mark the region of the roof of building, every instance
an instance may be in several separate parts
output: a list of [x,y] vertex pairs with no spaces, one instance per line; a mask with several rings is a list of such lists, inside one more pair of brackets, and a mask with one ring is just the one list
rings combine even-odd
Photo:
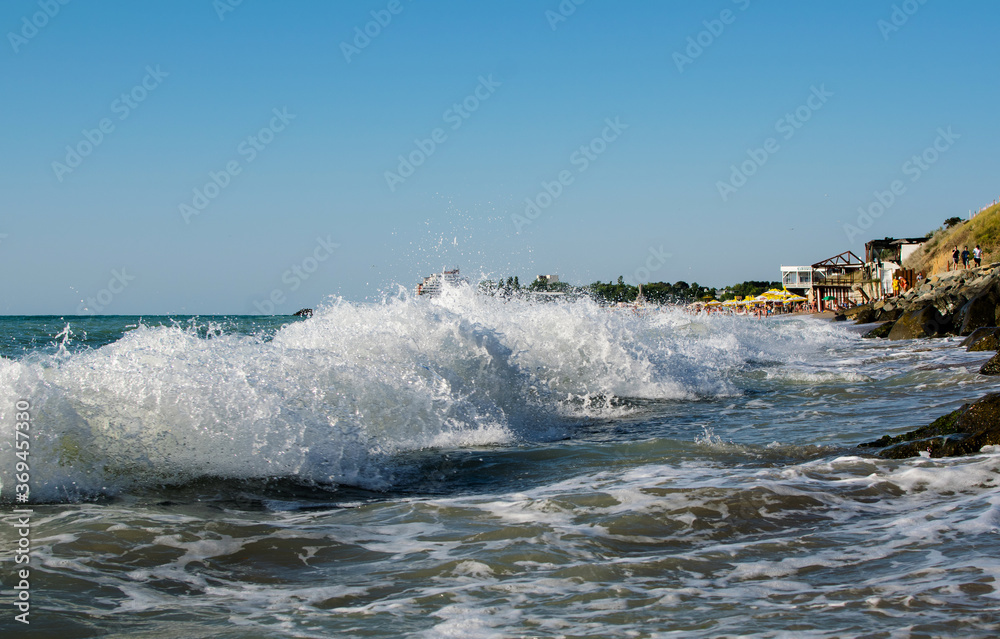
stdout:
[[887,237],[879,240],[872,240],[866,243],[866,248],[870,246],[876,246],[880,245],[885,246],[911,244],[921,244],[927,242],[928,238],[924,237],[918,238],[891,238]]
[[846,251],[842,253],[822,261],[816,263],[811,266],[814,268],[832,267],[851,268],[857,268],[864,265],[863,261],[851,251]]

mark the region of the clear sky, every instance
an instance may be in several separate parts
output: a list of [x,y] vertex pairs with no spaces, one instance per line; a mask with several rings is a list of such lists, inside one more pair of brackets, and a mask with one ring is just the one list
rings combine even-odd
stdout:
[[356,301],[380,299],[444,267],[459,266],[468,277],[550,274],[577,284],[618,278],[721,286],[749,279],[778,279],[780,264],[809,264],[884,236],[920,236],[997,198],[1000,3],[992,1],[897,0],[735,1],[488,0],[470,1],[4,0],[0,5],[0,117],[0,314],[290,313],[337,295]]

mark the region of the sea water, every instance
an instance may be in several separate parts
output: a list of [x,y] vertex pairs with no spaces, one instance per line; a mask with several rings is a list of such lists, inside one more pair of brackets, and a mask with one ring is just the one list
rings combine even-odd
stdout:
[[[585,300],[548,302],[482,297],[465,287],[432,299],[394,299],[372,304],[331,303],[310,318],[208,317],[0,318],[0,625],[4,637],[726,637],[993,637],[1000,631],[1000,449],[954,459],[881,460],[856,448],[858,443],[918,427],[999,387],[976,371],[988,354],[964,352],[956,339],[903,342],[863,339],[852,327],[805,317],[764,320],[663,310],[606,309]],[[18,515],[30,510],[30,626],[16,620]],[[17,403],[30,404],[30,478],[16,476]],[[17,503],[20,479],[29,479],[30,499]]]

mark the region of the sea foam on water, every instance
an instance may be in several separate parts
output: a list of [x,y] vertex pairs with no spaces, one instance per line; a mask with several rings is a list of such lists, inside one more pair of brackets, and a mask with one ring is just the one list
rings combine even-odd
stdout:
[[[0,406],[27,396],[38,408],[32,453],[35,465],[33,500],[57,500],[159,483],[183,483],[207,477],[234,479],[290,478],[309,483],[385,487],[393,484],[392,455],[407,451],[539,441],[562,437],[580,419],[629,411],[615,398],[678,401],[738,394],[728,375],[753,360],[793,360],[803,343],[836,343],[845,339],[823,325],[764,325],[737,318],[694,316],[675,310],[607,309],[587,300],[546,302],[488,297],[459,286],[434,299],[398,298],[374,304],[330,303],[309,320],[285,325],[272,337],[201,331],[195,326],[139,326],[117,341],[95,349],[0,361]],[[10,448],[13,437],[4,437],[0,451]],[[10,486],[8,468],[0,476]]]

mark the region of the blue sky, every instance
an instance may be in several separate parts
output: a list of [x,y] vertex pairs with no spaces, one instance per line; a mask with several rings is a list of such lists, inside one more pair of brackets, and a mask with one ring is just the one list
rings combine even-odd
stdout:
[[[918,236],[997,198],[998,58],[994,37],[1000,9],[996,2],[785,1],[613,2],[608,0],[352,1],[177,0],[166,2],[8,0],[0,4],[0,75],[3,79],[0,184],[0,314],[290,313],[337,295],[356,301],[377,300],[443,267],[459,266],[468,277],[555,273],[574,284],[613,279],[694,282],[717,287],[749,279],[778,279],[780,264],[808,264],[885,236]],[[859,221],[859,207],[879,214]]]

